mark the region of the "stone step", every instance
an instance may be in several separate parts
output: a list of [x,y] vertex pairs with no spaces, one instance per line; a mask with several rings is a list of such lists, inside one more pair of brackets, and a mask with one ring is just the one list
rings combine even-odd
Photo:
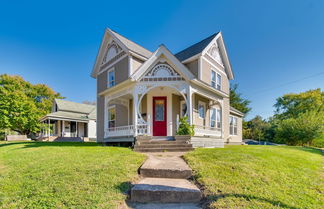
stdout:
[[135,202],[139,202],[146,203],[146,202],[155,203],[159,202],[162,203],[169,203],[192,202],[197,202],[201,200],[202,195],[199,189],[192,183],[185,179],[180,179],[158,178],[144,178],[132,187],[131,192],[131,201]]
[[142,141],[136,141],[136,144],[187,144],[187,143],[183,141],[167,140],[148,140],[144,141],[144,140]]
[[176,144],[141,144],[139,145],[135,145],[134,148],[166,148],[181,147],[189,147],[189,148],[193,146],[190,144],[180,144],[182,145]]
[[142,148],[140,147],[134,148],[134,151],[139,152],[185,152],[194,150],[195,149],[191,147],[187,147],[177,146],[178,147],[166,148]]
[[141,167],[139,171],[141,176],[144,177],[169,178],[184,179],[190,178],[192,175],[192,169],[188,166],[184,160],[179,157],[172,155],[165,154],[163,155],[158,153],[153,155],[149,155],[149,157]]

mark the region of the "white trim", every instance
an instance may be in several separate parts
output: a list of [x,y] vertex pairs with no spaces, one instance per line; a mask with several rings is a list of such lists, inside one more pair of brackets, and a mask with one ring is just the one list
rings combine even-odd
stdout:
[[227,77],[229,75],[227,75],[225,71],[224,73],[224,67],[223,69],[218,66],[217,66],[206,58],[207,57],[202,56],[202,59],[207,62],[211,65],[212,65],[213,68],[216,68],[214,69],[218,71]]
[[[205,119],[206,117],[206,103],[202,101],[198,101],[198,109],[197,107],[198,111],[198,115],[200,119]],[[204,116],[205,117],[201,117],[200,114],[199,106],[202,105],[204,109],[204,114],[203,112]]]
[[196,59],[200,56],[201,56],[201,53],[195,55],[191,57],[190,57],[183,61],[181,62],[184,64],[186,64],[190,62],[195,60]]
[[128,72],[128,77],[130,77],[133,72],[133,59],[131,55],[129,55],[128,64],[129,65]]

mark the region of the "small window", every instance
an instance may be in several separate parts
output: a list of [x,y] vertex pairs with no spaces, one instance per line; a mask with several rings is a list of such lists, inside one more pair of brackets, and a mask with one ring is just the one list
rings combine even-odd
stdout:
[[115,86],[115,73],[114,69],[110,70],[108,72],[108,88]]
[[237,117],[231,116],[230,117],[230,135],[237,135],[237,127],[238,121]]
[[221,90],[221,76],[218,72],[217,74],[216,87],[217,90]]
[[109,48],[106,55],[105,59],[105,63],[106,62],[110,60],[114,57],[116,56],[117,52],[117,48],[114,46],[113,46]]
[[183,99],[180,103],[180,116],[181,118],[184,117],[187,111],[187,106],[185,101]]
[[116,124],[116,111],[115,107],[110,107],[108,110],[108,128],[114,128]]
[[199,117],[204,119],[205,117],[205,103],[200,101],[198,103],[198,109]]
[[212,108],[211,107],[210,114],[210,127],[222,128],[221,127],[221,111],[220,109]]
[[213,69],[211,72],[212,73],[211,76],[211,86],[215,88],[216,88],[216,73]]

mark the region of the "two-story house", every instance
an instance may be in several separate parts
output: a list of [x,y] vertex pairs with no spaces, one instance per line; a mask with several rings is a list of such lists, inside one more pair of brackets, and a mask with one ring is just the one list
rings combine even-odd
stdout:
[[169,51],[164,45],[160,45],[155,51],[151,52],[143,47],[129,40],[108,28],[105,32],[91,76],[97,79],[97,142],[134,142],[137,136],[146,135],[158,140],[162,137],[171,139],[175,136],[179,122],[179,118],[187,116],[189,123],[195,125],[195,135],[190,139],[194,147],[222,147],[224,143],[237,144],[242,144],[242,120],[243,114],[230,106],[229,95],[230,82],[234,77],[221,32],[217,33],[175,54]]

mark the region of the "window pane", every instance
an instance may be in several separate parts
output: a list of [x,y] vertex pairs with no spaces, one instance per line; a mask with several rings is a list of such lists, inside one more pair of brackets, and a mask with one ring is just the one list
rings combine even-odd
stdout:
[[234,135],[237,135],[237,128],[238,127],[234,126]]
[[216,125],[215,121],[213,120],[212,120],[210,125],[211,127],[215,127]]
[[115,127],[115,121],[109,121],[109,128],[111,128]]
[[204,118],[204,114],[205,116],[204,111],[205,113],[204,106],[200,104],[199,104],[198,107],[199,117]]
[[164,121],[164,102],[166,101],[162,100],[155,100],[155,121]]
[[182,114],[181,112],[182,116],[181,114],[182,118],[186,113],[187,111],[187,107],[186,103],[182,103]]
[[216,82],[216,72],[214,71],[212,71],[212,76],[211,80]]
[[230,135],[233,135],[233,127],[234,126],[230,125]]

